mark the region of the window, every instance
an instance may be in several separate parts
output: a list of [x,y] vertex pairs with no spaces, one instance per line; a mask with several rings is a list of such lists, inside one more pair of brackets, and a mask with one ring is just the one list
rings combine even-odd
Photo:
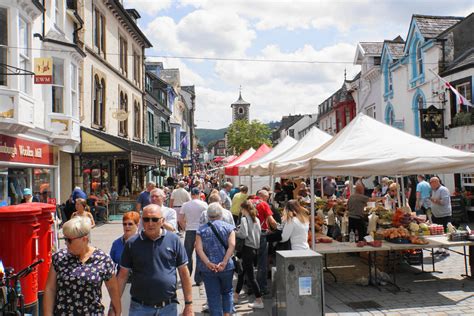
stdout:
[[424,99],[422,95],[419,95],[417,98],[417,110],[425,108],[424,107]]
[[349,108],[345,108],[345,125],[349,124],[349,123],[351,120],[351,116],[350,113],[351,115],[350,111],[351,112]]
[[[29,52],[30,44],[29,37],[29,27],[27,23],[24,19],[20,17],[19,20],[19,68],[26,70],[30,70],[30,61]],[[30,80],[30,76],[22,75],[18,77],[20,82],[19,86],[21,91],[27,93],[29,89],[28,84]]]
[[94,14],[94,30],[93,35],[94,45],[98,53],[104,57],[105,59],[105,17],[101,14],[99,10],[95,9]]
[[243,114],[244,113],[244,109],[241,107],[239,107],[238,110],[238,114]]
[[[469,82],[465,82],[460,84],[455,85],[456,90],[469,101],[471,102],[472,100],[472,92],[471,83]],[[466,110],[467,105],[464,105],[460,110]],[[468,107],[468,109],[472,110],[472,107]],[[456,99],[454,99],[455,101],[453,102],[456,102]]]
[[289,136],[294,138],[295,133],[294,129],[289,129],[288,134]]
[[393,108],[394,107],[390,104],[388,104],[385,111],[385,122],[389,125],[393,125],[395,121],[395,116]]
[[374,57],[374,65],[380,65],[381,63],[381,57]]
[[141,74],[140,67],[140,56],[135,50],[133,58],[134,62],[134,76],[133,78],[136,85],[140,86],[140,72]]
[[[145,78],[145,90],[150,94],[154,93],[153,92],[153,89],[152,80],[150,76],[146,75]],[[156,94],[159,100],[160,92],[159,90],[158,93],[159,94]]]
[[388,71],[388,86],[389,92],[393,91],[393,77],[392,73],[389,68]]
[[106,88],[104,79],[99,79],[98,75],[95,75],[94,80],[94,85],[93,90],[94,94],[93,103],[93,123],[94,127],[102,129],[105,127],[105,88]]
[[53,72],[52,95],[52,113],[64,113],[64,80],[63,82],[64,74],[64,61],[61,59],[53,58]]
[[77,67],[74,63],[70,65],[71,79],[71,109],[72,109],[71,113],[73,117],[77,118],[78,116],[79,109],[78,108],[78,76]]
[[63,25],[62,20],[64,15],[62,14],[63,4],[63,0],[55,0],[54,3],[55,3],[54,12],[55,17],[54,15],[55,26],[60,29],[64,28],[63,27]]
[[148,141],[150,144],[154,144],[155,142],[155,137],[154,120],[154,116],[153,112],[148,112]]
[[375,106],[371,106],[367,108],[366,109],[366,114],[370,117],[374,118],[375,120],[376,116]]
[[417,71],[417,75],[421,75],[423,72],[423,67],[422,52],[421,45],[422,47],[422,43],[420,40],[417,44],[416,49],[416,55]]
[[[2,30],[0,33],[0,63],[4,64],[8,64],[8,57],[7,59],[8,51],[8,35],[9,31],[8,22],[8,18],[7,9],[5,8],[0,8],[0,30]],[[0,75],[0,85],[6,86],[7,84],[7,75],[6,75],[3,70]]]
[[166,132],[167,130],[166,122],[163,120],[161,122],[161,132]]
[[[122,90],[120,93],[120,98],[119,102],[120,110],[124,110],[122,111],[128,112],[128,96]],[[121,121],[119,121],[119,135],[122,136],[128,136],[128,119]]]
[[134,138],[139,139],[140,139],[140,131],[141,127],[140,120],[140,106],[138,102],[139,101],[134,101]]
[[120,60],[120,69],[123,75],[124,74],[126,77],[128,73],[128,67],[127,63],[128,59],[127,52],[128,47],[127,42],[124,37],[120,36],[119,46]]

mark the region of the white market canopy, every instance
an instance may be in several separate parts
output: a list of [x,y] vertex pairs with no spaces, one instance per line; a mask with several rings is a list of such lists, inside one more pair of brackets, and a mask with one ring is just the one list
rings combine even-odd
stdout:
[[287,135],[283,140],[268,153],[259,159],[249,164],[244,165],[239,167],[239,175],[244,176],[254,175],[251,169],[254,166],[266,163],[272,161],[279,156],[295,145],[297,142],[295,139]]
[[277,163],[276,169],[287,175],[315,175],[319,176],[342,175],[365,176],[380,174],[391,175],[409,175],[423,173],[436,174],[451,173],[464,171],[469,172],[474,172],[474,154],[458,150],[417,137],[378,121],[359,112],[355,119],[333,138],[320,148],[312,152],[307,158],[283,163]]
[[281,174],[280,170],[274,170],[275,166],[279,164],[283,164],[290,161],[297,161],[307,159],[311,153],[318,149],[332,138],[332,136],[314,126],[306,135],[293,146],[270,161],[264,162],[257,165],[253,164],[251,168],[251,174],[254,175],[264,176],[269,175],[276,175]]

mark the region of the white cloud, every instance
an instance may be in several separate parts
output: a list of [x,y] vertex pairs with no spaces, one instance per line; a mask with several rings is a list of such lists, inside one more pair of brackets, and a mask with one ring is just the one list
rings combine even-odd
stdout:
[[159,50],[192,56],[222,57],[237,56],[244,54],[246,49],[250,47],[256,36],[255,32],[249,28],[248,22],[244,19],[240,18],[237,14],[229,13],[223,13],[212,10],[196,10],[187,15],[177,23],[172,19],[168,17],[158,17],[148,24],[145,30],[146,34],[155,44]]
[[152,16],[163,10],[170,8],[173,0],[155,0],[157,1],[151,0],[124,0],[124,7],[128,9],[129,8],[133,8],[137,10],[141,15],[147,15]]

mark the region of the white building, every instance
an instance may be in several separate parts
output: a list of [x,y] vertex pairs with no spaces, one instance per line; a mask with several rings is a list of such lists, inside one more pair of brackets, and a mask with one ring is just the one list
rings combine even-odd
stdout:
[[[73,1],[55,0],[49,1],[11,0],[0,3],[0,55],[0,134],[1,142],[4,147],[0,160],[0,177],[2,185],[0,189],[0,202],[7,204],[17,204],[22,197],[24,188],[31,188],[34,194],[45,202],[52,198],[58,202],[70,195],[72,184],[72,177],[64,177],[59,185],[59,174],[72,175],[72,154],[80,142],[79,125],[79,106],[81,102],[81,72],[84,55],[79,33],[83,25],[82,14]],[[35,84],[32,72],[40,73],[34,66],[35,58],[46,57],[52,58],[52,65],[45,61],[38,66],[44,69],[52,69],[53,76],[51,84]],[[10,151],[17,151],[17,155],[5,154]]]

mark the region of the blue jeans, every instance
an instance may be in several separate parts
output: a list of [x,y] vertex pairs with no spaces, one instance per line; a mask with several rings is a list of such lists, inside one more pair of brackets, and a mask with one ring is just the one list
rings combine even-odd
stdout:
[[134,301],[131,301],[129,312],[129,316],[178,316],[178,312],[177,303],[172,303],[167,305],[162,308],[155,308],[148,306],[143,305]]
[[258,257],[257,278],[257,282],[260,288],[261,293],[263,293],[267,292],[267,282],[268,260],[268,245],[265,233],[260,236],[260,247],[258,253]]
[[216,273],[212,272],[201,272],[204,282],[209,310],[210,316],[220,316],[224,313],[232,313],[233,307],[233,286],[232,282],[233,278],[233,270],[228,270],[230,271],[225,271]]
[[[188,264],[187,264],[190,276],[192,275],[193,267],[193,255],[192,257],[195,248],[196,232],[197,231],[186,231],[185,236],[184,245],[185,249],[188,259]],[[196,267],[194,278],[195,283],[198,284],[202,282],[202,278],[200,272]]]

